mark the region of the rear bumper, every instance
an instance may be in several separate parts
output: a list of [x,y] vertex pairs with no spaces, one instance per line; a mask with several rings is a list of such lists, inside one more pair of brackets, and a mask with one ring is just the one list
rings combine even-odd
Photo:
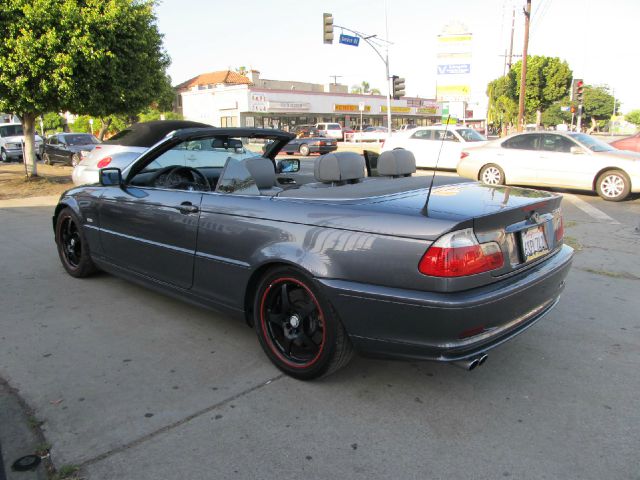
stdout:
[[332,152],[338,149],[337,145],[329,146],[317,146],[309,145],[310,152],[323,154]]
[[503,343],[530,327],[552,309],[564,288],[564,282],[573,258],[573,249],[564,245],[558,253],[525,271],[487,286],[457,293],[440,293],[406,290],[335,280],[319,279],[341,319],[356,349],[365,354],[398,358],[433,360],[446,362],[471,358]]

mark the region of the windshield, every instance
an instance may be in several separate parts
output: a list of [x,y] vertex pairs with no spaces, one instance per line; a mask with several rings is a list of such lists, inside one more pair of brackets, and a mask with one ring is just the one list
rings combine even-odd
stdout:
[[586,134],[578,133],[569,133],[568,135],[572,138],[578,141],[583,145],[590,149],[591,151],[598,152],[614,151],[616,149],[609,145],[593,137]]
[[65,135],[65,140],[68,145],[79,145],[96,144],[100,143],[98,139],[92,135],[86,134],[80,134],[76,135]]
[[23,135],[23,130],[21,125],[6,125],[0,127],[0,136],[3,137],[15,136],[19,136]]
[[469,128],[464,129],[460,129],[456,130],[456,131],[464,140],[468,142],[484,141],[488,140],[485,137],[474,130]]

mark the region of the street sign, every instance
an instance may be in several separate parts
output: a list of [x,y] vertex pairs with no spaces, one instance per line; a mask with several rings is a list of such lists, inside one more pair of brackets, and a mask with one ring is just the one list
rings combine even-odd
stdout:
[[365,110],[365,102],[359,102],[358,108],[359,106],[359,111],[361,111],[361,112]]
[[570,106],[561,106],[560,109],[561,111],[568,112],[572,109],[571,108]]
[[359,46],[359,42],[360,38],[356,36],[352,36],[343,34],[340,35],[339,43],[347,45],[355,46]]

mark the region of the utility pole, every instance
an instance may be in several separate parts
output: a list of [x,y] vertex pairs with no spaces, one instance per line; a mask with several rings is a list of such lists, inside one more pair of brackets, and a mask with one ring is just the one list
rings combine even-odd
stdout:
[[333,85],[337,85],[337,78],[342,78],[342,76],[334,75],[330,75],[329,77],[334,79]]
[[514,35],[515,27],[515,7],[514,5],[512,12],[512,24],[511,29],[510,44],[508,60],[508,71],[510,71],[512,66],[513,50]]
[[531,10],[531,0],[527,0],[526,6],[524,11],[525,19],[524,40],[522,66],[520,91],[519,96],[519,105],[517,131],[519,132],[523,131],[524,113],[526,89],[526,82],[527,60],[528,49],[529,33]]

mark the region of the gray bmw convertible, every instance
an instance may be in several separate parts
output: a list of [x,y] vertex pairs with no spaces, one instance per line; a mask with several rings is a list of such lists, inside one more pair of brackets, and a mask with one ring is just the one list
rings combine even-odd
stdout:
[[281,371],[303,380],[330,374],[346,364],[354,353],[399,358],[454,362],[471,370],[485,361],[488,351],[527,329],[549,312],[559,299],[574,252],[564,244],[560,195],[528,189],[483,185],[473,182],[433,186],[431,177],[415,176],[415,158],[405,149],[363,156],[350,152],[333,152],[314,159],[313,177],[300,173],[298,159],[276,160],[276,155],[294,136],[283,131],[241,128],[183,129],[166,137],[123,170],[108,167],[100,170],[100,183],[73,188],[62,195],[52,218],[57,248],[63,267],[73,277],[85,277],[100,269],[242,319],[255,329],[265,354]]

